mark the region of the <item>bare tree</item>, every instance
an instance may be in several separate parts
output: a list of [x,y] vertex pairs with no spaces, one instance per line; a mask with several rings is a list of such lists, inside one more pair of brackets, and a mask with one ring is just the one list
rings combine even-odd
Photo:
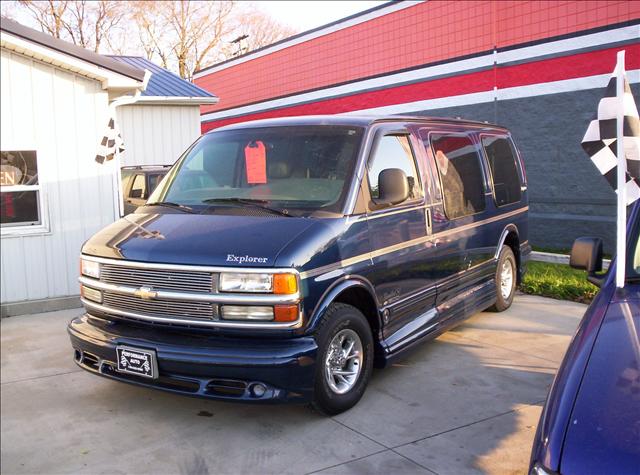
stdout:
[[94,11],[93,31],[94,37],[94,51],[99,51],[104,39],[109,38],[111,33],[124,19],[126,11],[126,3],[119,1],[110,1],[103,0],[92,3]]
[[[165,0],[161,1],[138,0],[134,1],[102,0],[19,0],[10,2],[2,2],[2,13],[15,17],[26,12],[34,25],[54,37],[64,39],[97,52],[103,51],[119,54],[141,54],[167,68],[178,72],[181,77],[191,79],[194,72],[212,63],[265,46],[295,33],[294,29],[281,24],[260,10],[254,2]],[[232,43],[233,38],[246,37],[242,42]]]
[[229,1],[195,1],[174,0],[161,2],[137,1],[134,6],[134,20],[138,28],[141,42],[146,55],[150,59],[157,57],[164,67],[175,67],[181,77],[190,79],[195,71],[201,68],[204,63],[215,57],[231,29],[230,17],[236,3]]
[[66,29],[64,16],[69,6],[70,1],[55,1],[51,0],[43,1],[20,0],[19,4],[25,7],[31,14],[40,27],[42,31],[48,33],[56,38],[62,38],[62,34]]
[[110,34],[112,29],[123,19],[126,3],[112,0],[89,1],[85,0],[69,1],[55,1],[51,0],[43,1],[21,0],[17,2],[28,11],[41,30],[57,38],[69,40],[75,44],[98,52],[105,38]]
[[247,52],[272,44],[280,40],[293,35],[297,33],[297,30],[289,26],[283,24],[271,16],[259,10],[254,10],[242,16],[241,31],[247,36],[245,45]]

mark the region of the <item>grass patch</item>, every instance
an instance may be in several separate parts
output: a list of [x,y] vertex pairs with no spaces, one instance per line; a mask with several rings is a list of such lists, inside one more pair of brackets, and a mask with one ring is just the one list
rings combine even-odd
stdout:
[[586,280],[586,272],[574,269],[564,264],[560,264],[530,261],[529,260],[528,269],[520,289],[525,293],[533,295],[538,295],[563,300],[568,300],[583,303],[590,303],[595,296],[599,289],[595,286]]

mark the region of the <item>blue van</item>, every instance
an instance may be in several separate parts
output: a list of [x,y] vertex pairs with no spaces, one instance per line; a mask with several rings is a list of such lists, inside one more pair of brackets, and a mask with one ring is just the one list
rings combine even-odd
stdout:
[[523,164],[508,130],[485,123],[420,117],[315,116],[258,121],[219,128],[202,136],[183,154],[142,207],[93,236],[82,248],[80,285],[85,313],[68,326],[77,364],[88,371],[112,379],[188,395],[239,401],[309,401],[323,413],[334,414],[350,408],[362,397],[374,366],[382,367],[422,341],[432,339],[477,312],[490,308],[500,312],[511,305],[516,285],[524,274],[529,253],[527,187]]
[[531,453],[530,475],[554,475],[603,474],[630,475],[640,473],[640,200],[630,211],[627,228],[626,273],[624,287],[616,289],[615,278],[618,259],[613,260],[606,274],[596,274],[603,269],[602,239],[585,237],[576,240],[572,249],[570,263],[573,267],[588,271],[587,279],[601,289],[585,313],[569,346],[551,387],[538,425]]

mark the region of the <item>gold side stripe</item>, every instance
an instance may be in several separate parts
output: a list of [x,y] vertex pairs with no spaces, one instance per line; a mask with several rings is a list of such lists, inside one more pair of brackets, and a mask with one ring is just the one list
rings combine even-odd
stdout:
[[307,271],[300,273],[300,278],[303,279],[314,277],[334,270],[342,268],[380,256],[430,241],[435,240],[466,231],[484,225],[511,217],[528,211],[529,206],[527,206],[501,215],[465,225],[452,229],[407,241],[366,253]]

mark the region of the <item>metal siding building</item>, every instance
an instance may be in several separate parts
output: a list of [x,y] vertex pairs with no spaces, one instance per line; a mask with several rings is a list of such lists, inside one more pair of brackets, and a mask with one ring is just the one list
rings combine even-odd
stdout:
[[3,303],[19,301],[61,297],[77,294],[78,249],[89,236],[114,220],[116,213],[112,195],[113,177],[109,168],[97,165],[93,160],[97,144],[108,115],[108,96],[100,82],[1,48],[1,94],[0,146],[2,150],[35,150],[37,154],[41,202],[42,226],[37,229],[2,229],[0,277]]
[[200,105],[213,105],[219,100],[215,95],[202,89],[144,58],[128,56],[110,56],[114,59],[140,69],[147,69],[152,73],[147,87],[135,104],[118,107],[117,116],[126,149],[122,156],[122,166],[173,164],[187,147],[191,145],[200,135]]
[[403,1],[390,3],[301,34],[195,73],[195,83],[208,90],[215,89],[221,100],[217,105],[202,107],[202,131],[232,123],[270,117],[335,113],[369,113],[434,115],[490,121],[510,128],[525,157],[531,197],[531,240],[534,245],[566,249],[578,235],[600,235],[611,250],[615,231],[615,195],[581,149],[580,142],[615,64],[616,51],[626,48],[628,77],[637,98],[640,90],[640,2],[616,1]]
[[200,114],[198,105],[169,105],[136,103],[117,108],[117,117],[126,149],[122,156],[122,166],[172,164],[179,158],[183,151],[201,135],[200,128]]
[[[81,245],[94,233],[119,218],[119,200],[116,176],[116,160],[103,165],[97,164],[94,159],[111,113],[110,103],[117,98],[143,88],[144,69],[154,69],[143,102],[116,109],[127,149],[126,164],[171,163],[200,133],[199,104],[215,102],[216,97],[178,78],[181,84],[176,85],[175,75],[138,57],[145,64],[141,69],[138,61],[122,61],[96,54],[3,18],[1,35],[0,126],[0,150],[2,154],[2,217],[0,256],[0,298],[3,316],[79,306],[78,261]],[[35,156],[37,185],[13,186],[5,180],[5,154],[29,153]],[[14,202],[5,198],[19,199],[20,193],[37,193],[38,222],[5,225],[5,216]]]

